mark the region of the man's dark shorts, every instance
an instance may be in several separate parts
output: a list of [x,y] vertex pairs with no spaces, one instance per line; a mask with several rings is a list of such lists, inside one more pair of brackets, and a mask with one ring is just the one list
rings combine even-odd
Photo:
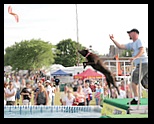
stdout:
[[[148,63],[142,63],[141,72],[141,83],[144,88],[148,89]],[[136,68],[133,73],[132,78],[132,82],[136,84],[140,83],[139,82],[139,69],[140,65],[137,65]]]

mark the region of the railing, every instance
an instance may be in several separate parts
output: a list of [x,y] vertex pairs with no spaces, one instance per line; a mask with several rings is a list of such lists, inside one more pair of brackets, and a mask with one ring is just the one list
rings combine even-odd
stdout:
[[[117,78],[122,76],[118,76],[118,62],[123,62],[124,64],[124,77],[123,75],[124,83],[124,88],[126,92],[126,78],[127,77],[127,81],[128,80],[129,80],[128,76],[127,76],[126,75],[126,62],[130,62],[130,60],[105,60],[104,63],[104,65],[107,61],[109,65],[108,64],[110,72],[111,70],[111,62],[115,62],[116,64],[116,79],[119,79]],[[109,93],[109,99],[110,97],[110,91]],[[129,75],[129,77],[130,77],[130,76]]]
[[[137,109],[139,109],[140,103],[140,99],[142,95],[142,90],[141,81],[141,77],[142,63],[142,59],[149,58],[147,57],[140,57],[135,59],[132,61],[132,65],[136,59],[140,59],[139,70],[139,81],[138,94],[139,94],[138,98],[139,100],[138,99],[138,104]],[[134,71],[132,70],[131,76],[132,77]],[[131,93],[132,91],[132,85],[131,87]],[[132,78],[131,78],[131,82],[132,82]],[[130,106],[130,101],[129,104]],[[133,95],[134,97],[134,94]]]
[[52,106],[36,105],[19,105],[21,106],[14,105],[16,106],[11,105],[7,105],[5,106],[4,107],[4,113],[7,112],[5,113],[9,112],[13,112],[21,115],[22,114],[28,113],[29,114],[42,113],[51,112],[49,113],[58,112],[62,112],[73,113],[77,113],[82,111],[83,112],[93,112],[91,111],[100,112],[101,110],[102,109],[98,106]]
[[[141,87],[142,89],[141,82],[141,74],[142,66],[141,62],[142,64],[142,59],[147,58],[149,57],[139,57],[137,58],[132,61],[130,67],[131,65],[131,79],[130,77],[131,81],[130,81],[132,84],[132,77],[134,69],[133,68],[134,61],[137,59],[140,59],[139,70],[139,86],[138,90],[139,96],[138,105],[137,109],[139,109],[139,105],[142,92]],[[109,65],[107,66],[109,66],[109,70],[111,70],[110,66],[111,64],[111,62],[116,62],[116,78],[119,77],[121,76],[118,76],[118,62],[124,62],[124,79],[125,85],[124,83],[125,87],[125,92],[126,90],[126,72],[125,65],[126,67],[126,62],[130,62],[130,60],[105,60],[104,63],[108,62]],[[132,86],[130,88],[132,93]],[[134,97],[134,94],[133,95]],[[129,103],[130,105],[130,102]]]

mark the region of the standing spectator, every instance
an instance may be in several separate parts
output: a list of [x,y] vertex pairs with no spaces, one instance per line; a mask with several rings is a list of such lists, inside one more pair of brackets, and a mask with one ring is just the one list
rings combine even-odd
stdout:
[[67,96],[65,98],[63,104],[64,102],[64,105],[68,106],[72,106],[75,98],[74,95],[73,95],[71,90],[68,90],[67,92]]
[[100,97],[103,93],[103,88],[101,88],[100,84],[97,84],[98,87],[97,88],[95,94],[95,99],[96,105],[100,105]]
[[31,87],[30,82],[26,82],[26,87],[23,88],[20,93],[22,97],[22,104],[25,105],[31,105],[32,92],[30,87],[30,85]]
[[19,105],[20,95],[20,84],[19,79],[16,75],[14,83],[14,88],[16,88],[16,93],[15,100],[17,100],[17,105]]
[[84,94],[85,92],[86,101],[86,105],[89,106],[91,100],[89,99],[89,95],[93,94],[92,93],[92,91],[90,87],[89,88],[89,83],[87,82],[86,81],[83,89]]
[[117,93],[117,98],[122,98],[120,99],[126,98],[126,91],[121,89],[121,85],[118,86],[120,94],[119,96]]
[[104,98],[108,98],[109,96],[109,89],[107,85],[105,85],[104,88]]
[[111,85],[112,96],[110,97],[114,98],[117,98],[117,90],[112,86]]
[[74,94],[77,95],[78,101],[78,106],[85,106],[86,104],[85,105],[86,100],[85,93],[83,91],[82,85],[79,85],[76,93]]
[[54,105],[55,103],[55,95],[56,89],[53,84],[53,82],[50,83],[50,84],[52,91],[52,100],[51,105]]
[[74,96],[75,97],[73,102],[73,106],[78,106],[79,102],[78,95],[79,94],[75,93]]
[[93,80],[90,85],[90,87],[93,93],[94,91],[95,93],[95,88],[96,88]]
[[48,105],[52,105],[52,89],[50,85],[51,81],[50,83],[50,80],[48,80],[44,83],[46,83],[46,89],[48,96],[49,100],[48,101]]
[[66,96],[67,96],[68,87],[66,85],[64,88],[64,92],[61,93],[60,98],[61,105],[64,105],[64,101]]
[[8,89],[5,90],[6,104],[7,105],[15,105],[15,100],[16,90],[13,85],[13,82],[11,81],[9,81],[9,85]]
[[7,88],[8,90],[8,83],[6,81],[4,84],[4,105],[6,105],[6,99],[5,94]]
[[24,75],[21,79],[20,90],[21,90],[26,87],[26,80],[24,79]]
[[43,85],[43,81],[41,80],[37,81],[39,82],[33,84],[34,97],[35,100],[36,94],[39,90],[39,86],[38,88],[39,85]]
[[35,105],[48,105],[48,95],[43,85],[39,83],[38,84],[39,90],[36,94],[35,101]]
[[10,80],[9,75],[8,73],[6,76],[6,81],[8,84]]
[[57,78],[55,78],[56,90],[57,92],[61,91],[59,89],[59,84],[60,80]]

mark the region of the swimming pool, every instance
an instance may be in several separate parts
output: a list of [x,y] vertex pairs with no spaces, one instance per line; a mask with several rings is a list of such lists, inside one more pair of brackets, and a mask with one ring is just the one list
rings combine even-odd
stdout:
[[100,118],[101,116],[101,107],[97,106],[45,106],[41,105],[43,106],[4,106],[4,118]]

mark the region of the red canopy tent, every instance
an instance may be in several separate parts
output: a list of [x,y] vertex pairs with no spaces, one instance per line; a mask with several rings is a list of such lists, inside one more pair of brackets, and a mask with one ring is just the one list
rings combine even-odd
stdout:
[[74,74],[74,79],[78,79],[91,78],[98,78],[98,79],[103,77],[105,75],[101,74],[100,74],[95,71],[91,69],[87,69],[87,70],[79,74],[75,75]]

